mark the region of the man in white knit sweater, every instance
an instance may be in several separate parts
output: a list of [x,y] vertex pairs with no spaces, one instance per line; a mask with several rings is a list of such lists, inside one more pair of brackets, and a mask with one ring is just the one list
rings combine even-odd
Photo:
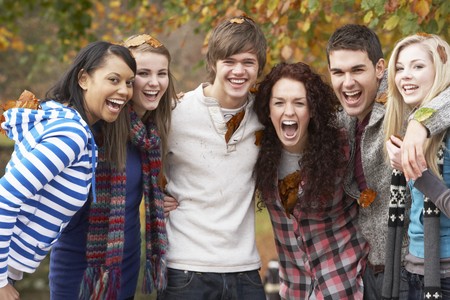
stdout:
[[171,129],[168,142],[168,154],[165,160],[167,183],[166,192],[179,202],[177,208],[169,213],[167,224],[169,242],[168,259],[168,285],[165,292],[159,295],[159,299],[265,299],[259,271],[261,264],[255,241],[255,208],[253,200],[254,182],[252,173],[259,149],[256,138],[262,127],[252,109],[254,98],[249,91],[264,67],[266,58],[266,40],[258,26],[249,17],[237,17],[224,21],[215,28],[209,41],[207,59],[209,82],[200,84],[196,89],[185,94],[173,112]]

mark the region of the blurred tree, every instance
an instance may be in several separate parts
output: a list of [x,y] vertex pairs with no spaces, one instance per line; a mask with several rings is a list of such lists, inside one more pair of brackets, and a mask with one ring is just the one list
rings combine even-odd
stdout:
[[197,30],[207,32],[215,25],[222,20],[222,16],[230,16],[245,13],[261,25],[266,34],[270,49],[268,57],[268,68],[280,61],[305,61],[323,72],[327,65],[325,51],[326,43],[329,37],[335,29],[347,23],[355,23],[364,24],[373,29],[378,33],[386,54],[393,48],[395,41],[404,36],[420,31],[438,34],[449,41],[450,34],[450,2],[446,0],[332,0],[325,1],[317,0],[298,1],[284,0],[276,0],[236,1],[227,0],[221,1],[169,0],[164,2],[165,18],[170,26],[176,28],[188,20],[196,20],[199,24]]
[[[73,57],[76,51],[90,41],[100,39],[119,41],[130,33],[149,32],[159,35],[163,33],[170,34],[189,22],[193,24],[193,32],[204,34],[206,43],[210,29],[224,18],[237,15],[246,14],[260,24],[267,37],[269,48],[267,68],[280,61],[303,61],[312,65],[320,72],[326,73],[325,45],[331,33],[338,27],[348,22],[368,25],[379,34],[387,58],[394,44],[400,37],[420,31],[439,34],[448,41],[450,36],[450,0],[306,0],[302,1],[282,0],[224,0],[220,1],[204,0],[115,0],[109,1],[79,0],[0,0],[0,57],[3,66],[4,58],[1,51],[19,53],[23,59],[17,60],[23,65],[37,62],[36,71],[28,70],[27,78],[35,76],[37,72],[42,72],[42,63],[62,58],[63,62]],[[5,79],[4,71],[0,69],[0,88]],[[35,27],[29,28],[34,21]]]

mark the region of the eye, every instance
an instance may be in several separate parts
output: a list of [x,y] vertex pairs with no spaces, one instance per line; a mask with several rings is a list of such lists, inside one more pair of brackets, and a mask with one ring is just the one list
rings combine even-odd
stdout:
[[141,77],[145,77],[149,76],[149,73],[146,71],[140,71],[136,74]]
[[405,69],[401,66],[396,66],[395,69],[396,72],[400,72],[401,71]]
[[166,71],[162,71],[158,73],[159,76],[164,77],[168,76],[168,72]]
[[134,83],[134,80],[130,80],[126,81],[127,88],[128,87],[133,87]]
[[360,74],[361,73],[365,71],[365,70],[361,68],[356,68],[358,69],[354,69],[353,72],[354,73]]
[[116,84],[120,82],[119,78],[115,77],[110,77],[109,80],[114,84]]
[[343,74],[343,72],[339,70],[335,70],[331,71],[331,74],[335,76],[339,76]]
[[233,64],[234,62],[234,61],[229,59],[225,59],[224,61],[223,59],[223,63],[229,65]]

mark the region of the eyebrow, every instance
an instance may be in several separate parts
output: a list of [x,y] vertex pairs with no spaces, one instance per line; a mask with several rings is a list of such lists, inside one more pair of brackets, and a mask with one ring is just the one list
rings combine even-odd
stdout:
[[[357,64],[359,65],[355,65],[350,68],[352,70],[363,68],[366,68],[366,65],[364,64]],[[342,71],[342,68],[330,68],[330,71]]]
[[[300,97],[295,97],[294,100],[303,100],[308,98],[306,96],[302,96]],[[275,99],[284,100],[286,99],[283,97],[272,96],[271,98]]]

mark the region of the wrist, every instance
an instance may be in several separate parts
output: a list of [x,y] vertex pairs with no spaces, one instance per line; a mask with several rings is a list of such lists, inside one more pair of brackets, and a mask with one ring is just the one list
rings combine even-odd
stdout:
[[426,135],[428,139],[431,136],[429,128],[426,125],[426,121],[437,111],[434,109],[422,107],[415,111],[410,117],[410,121],[415,121],[422,125],[425,130],[426,130]]

